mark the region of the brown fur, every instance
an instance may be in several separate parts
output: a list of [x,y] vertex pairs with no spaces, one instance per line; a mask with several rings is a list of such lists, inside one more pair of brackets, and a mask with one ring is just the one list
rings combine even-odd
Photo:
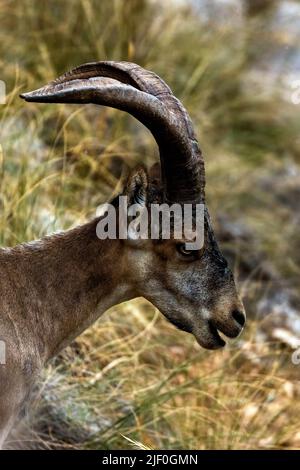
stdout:
[[[97,218],[87,224],[61,234],[51,236],[39,241],[0,251],[0,288],[1,310],[0,323],[1,339],[7,343],[7,364],[0,366],[0,429],[2,442],[16,419],[43,365],[89,326],[111,305],[142,295],[159,308],[170,321],[185,331],[192,332],[201,345],[208,348],[221,347],[216,328],[231,336],[236,336],[242,329],[231,316],[233,310],[243,308],[237,296],[232,276],[216,245],[209,224],[206,225],[205,247],[200,252],[196,252],[191,260],[183,259],[176,251],[177,240],[144,240],[133,243],[125,240],[98,240],[96,233]],[[125,193],[134,199],[136,190],[140,193],[142,184],[146,205],[150,196],[159,199],[159,187],[153,188],[149,183],[145,171],[140,168],[130,176]]]
[[[200,345],[213,350],[224,345],[218,330],[231,337],[239,335],[245,321],[244,310],[235,288],[233,277],[217,245],[206,208],[205,217],[205,242],[202,250],[186,253],[183,249],[187,240],[150,240],[99,240],[96,234],[97,219],[73,230],[29,244],[0,250],[0,339],[6,343],[7,363],[0,366],[0,445],[2,444],[27,400],[36,378],[44,364],[90,325],[110,306],[137,296],[143,296],[155,305],[175,326],[193,334]],[[29,101],[84,103],[91,102],[113,106],[131,113],[150,128],[160,147],[161,168],[154,167],[148,176],[143,168],[136,169],[129,177],[124,191],[130,202],[149,207],[152,202],[204,202],[204,162],[187,112],[160,78],[134,64],[106,62],[81,66],[40,90],[22,96]]]

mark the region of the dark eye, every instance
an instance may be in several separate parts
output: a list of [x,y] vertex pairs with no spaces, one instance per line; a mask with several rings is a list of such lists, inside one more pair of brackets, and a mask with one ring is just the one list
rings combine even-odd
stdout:
[[185,243],[181,243],[176,245],[176,248],[178,252],[179,253],[183,256],[186,257],[190,257],[194,255],[195,254],[195,250],[187,250],[186,247]]

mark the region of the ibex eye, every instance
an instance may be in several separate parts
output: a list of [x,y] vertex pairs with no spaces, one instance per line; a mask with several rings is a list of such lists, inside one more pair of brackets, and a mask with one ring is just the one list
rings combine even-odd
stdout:
[[182,256],[189,257],[193,255],[194,254],[194,250],[188,250],[186,249],[186,245],[183,243],[181,243],[176,245],[177,250]]

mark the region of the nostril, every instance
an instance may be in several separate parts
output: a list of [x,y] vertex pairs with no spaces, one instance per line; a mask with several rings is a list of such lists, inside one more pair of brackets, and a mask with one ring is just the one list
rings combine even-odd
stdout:
[[245,316],[242,312],[238,310],[234,310],[232,313],[232,316],[237,323],[241,326],[244,326],[245,322]]

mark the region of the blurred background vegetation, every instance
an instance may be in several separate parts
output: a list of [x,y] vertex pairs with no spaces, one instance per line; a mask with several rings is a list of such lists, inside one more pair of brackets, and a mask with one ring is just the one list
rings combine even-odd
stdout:
[[300,142],[299,138],[300,74],[300,4],[295,1],[257,0],[167,0],[163,1],[147,0],[67,0],[0,0],[0,77],[7,85],[7,104],[0,106],[0,208],[0,238],[2,246],[10,246],[79,224],[94,216],[97,207],[119,190],[122,176],[139,161],[149,165],[157,159],[157,150],[149,133],[131,117],[107,108],[26,104],[18,98],[19,93],[39,87],[75,65],[96,60],[129,60],[155,71],[167,82],[189,111],[194,122],[206,160],[208,202],[220,243],[234,270],[247,310],[249,321],[245,333],[222,351],[212,352],[201,350],[190,336],[177,330],[164,319],[155,308],[142,299],[114,307],[49,365],[42,378],[34,406],[20,428],[10,438],[8,447],[114,449],[118,448],[193,449],[300,448],[299,414],[300,410],[300,365],[293,364],[291,358],[300,338],[299,276],[300,266],[299,210],[300,204]]

